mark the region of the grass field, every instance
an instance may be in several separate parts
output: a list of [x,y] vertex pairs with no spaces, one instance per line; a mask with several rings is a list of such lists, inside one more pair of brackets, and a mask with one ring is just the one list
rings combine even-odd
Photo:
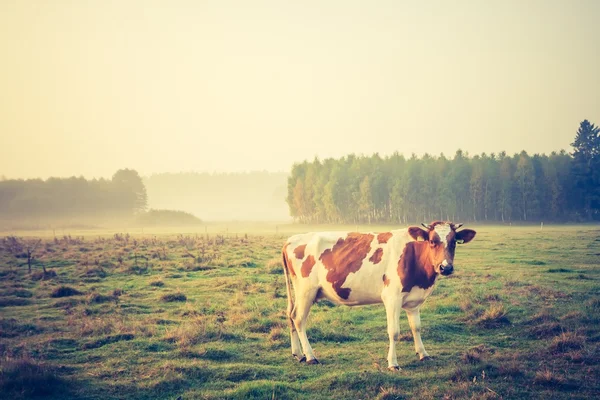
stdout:
[[288,232],[314,228],[290,226],[271,234],[272,227],[252,233],[206,233],[116,234],[112,232],[53,237],[51,233],[35,232],[42,240],[33,253],[32,273],[28,273],[27,252],[37,238],[8,236],[0,239],[0,397],[14,399],[46,396],[51,398],[122,399],[201,399],[368,398],[391,399],[535,398],[546,399],[596,398],[600,390],[600,226],[474,227],[479,233],[472,243],[457,248],[454,276],[441,280],[421,310],[424,346],[435,359],[420,363],[415,355],[406,317],[401,317],[402,338],[397,350],[401,372],[387,371],[387,333],[384,306],[338,307],[323,301],[312,307],[308,335],[321,365],[302,365],[292,360],[285,317],[286,293],[279,253]]

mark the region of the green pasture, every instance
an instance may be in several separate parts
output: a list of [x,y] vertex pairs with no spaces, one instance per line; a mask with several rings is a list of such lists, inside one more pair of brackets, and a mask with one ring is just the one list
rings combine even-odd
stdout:
[[[530,398],[551,399],[594,398],[600,393],[600,226],[469,226],[479,232],[472,243],[457,247],[454,276],[439,279],[434,292],[421,309],[423,343],[433,360],[420,362],[415,355],[410,330],[404,315],[401,319],[402,338],[398,348],[399,372],[387,371],[387,333],[384,306],[340,307],[323,300],[312,307],[308,335],[321,365],[299,364],[291,356],[286,318],[285,284],[280,261],[280,250],[288,234],[301,231],[356,228],[265,223],[261,224],[215,224],[193,230],[132,231],[86,231],[4,232],[0,238],[0,398],[107,399],[296,399],[399,399]],[[27,251],[34,248],[31,274],[27,265]],[[383,231],[391,228],[358,226],[360,230]]]

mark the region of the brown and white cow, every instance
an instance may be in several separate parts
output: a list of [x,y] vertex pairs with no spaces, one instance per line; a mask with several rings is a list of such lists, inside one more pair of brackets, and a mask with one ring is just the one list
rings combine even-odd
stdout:
[[[389,339],[388,368],[398,370],[395,342],[399,334],[399,319],[402,308],[406,312],[413,335],[416,353],[422,361],[429,357],[423,345],[420,335],[420,307],[432,291],[437,275],[452,275],[456,243],[467,243],[473,239],[476,232],[470,229],[456,230],[463,225],[437,221],[429,225],[422,224],[425,229],[415,226],[383,233],[324,232],[301,234],[290,237],[283,248],[283,259],[288,298],[288,313],[291,335],[292,355],[309,364],[318,364],[307,338],[306,324],[311,304],[324,297],[335,303],[350,306],[383,303],[386,310]],[[292,296],[292,283],[296,297]]]

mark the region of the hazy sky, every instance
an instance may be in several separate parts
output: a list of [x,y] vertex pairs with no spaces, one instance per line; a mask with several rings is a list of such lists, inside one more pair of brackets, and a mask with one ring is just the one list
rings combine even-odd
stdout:
[[225,171],[258,170],[288,171],[293,162],[315,157],[338,157],[352,152],[359,154],[424,153],[453,155],[459,147],[471,153],[569,150],[580,120],[586,118],[600,125],[600,1],[535,0],[469,1],[283,1],[17,0],[0,0],[0,174],[8,177],[109,176],[120,167],[135,168],[143,174],[168,171]]

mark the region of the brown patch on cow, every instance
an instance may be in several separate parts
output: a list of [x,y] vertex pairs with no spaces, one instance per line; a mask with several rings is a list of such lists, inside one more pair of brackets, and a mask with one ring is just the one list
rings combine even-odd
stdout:
[[379,233],[377,236],[378,243],[380,244],[384,244],[388,242],[388,240],[394,235],[390,232],[382,232],[384,233]]
[[390,279],[384,274],[382,278],[383,280],[384,286],[389,286],[390,282]]
[[375,235],[369,234],[362,234],[353,232],[348,234],[346,238],[340,238],[333,247],[332,249],[326,249],[319,257],[327,271],[326,280],[331,283],[337,294],[343,299],[348,299],[351,289],[341,287],[349,274],[357,272],[361,267],[363,261],[371,250],[371,243]]
[[309,276],[316,261],[315,260],[314,256],[311,255],[310,254],[302,264],[301,269],[301,273],[302,277],[306,277],[305,278]]
[[381,261],[383,252],[383,249],[381,248],[377,248],[377,249],[369,259],[369,261],[375,264],[377,264]]
[[429,232],[424,230],[423,228],[415,226],[412,226],[408,228],[408,232],[411,237],[415,240],[420,241],[418,240],[425,241],[429,240]]
[[420,241],[418,242],[411,242],[407,243],[399,260],[397,271],[401,281],[402,287],[402,292],[410,292],[412,288],[416,286],[426,290],[434,284],[436,277],[435,269],[431,262],[429,253],[432,249],[427,242]]
[[291,276],[295,278],[296,274],[293,267],[292,261],[288,255],[287,250],[288,245],[289,247],[289,243],[286,243],[284,246],[282,251],[285,264],[287,265],[285,265],[289,271]]
[[301,245],[295,248],[294,251],[295,257],[299,259],[303,259],[306,246],[306,244],[302,245]]

